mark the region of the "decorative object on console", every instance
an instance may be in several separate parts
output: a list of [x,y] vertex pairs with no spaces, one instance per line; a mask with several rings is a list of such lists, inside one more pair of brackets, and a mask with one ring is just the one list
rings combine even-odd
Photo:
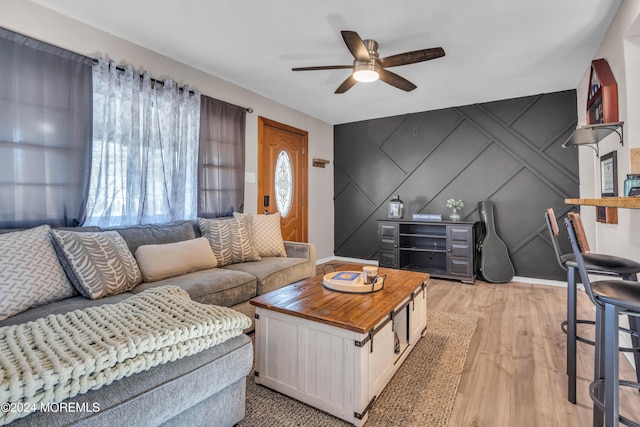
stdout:
[[442,221],[442,215],[440,214],[413,214],[412,216],[412,220],[415,221]]
[[402,201],[397,194],[394,199],[389,202],[389,213],[388,215],[390,219],[402,219],[404,212],[404,205]]
[[458,214],[458,209],[462,209],[464,206],[462,199],[456,200],[452,198],[447,200],[446,206],[452,209],[452,213],[450,214],[449,219],[452,221],[459,221],[461,217],[459,213]]

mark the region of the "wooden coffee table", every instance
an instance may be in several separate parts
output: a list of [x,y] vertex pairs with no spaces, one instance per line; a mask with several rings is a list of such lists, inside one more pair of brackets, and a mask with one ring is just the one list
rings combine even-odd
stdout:
[[[379,273],[388,275],[383,289],[375,293],[361,294],[342,293],[323,288],[321,275],[285,287],[253,299],[250,303],[256,307],[256,327],[255,331],[257,368],[255,375],[256,382],[327,412],[358,426],[364,424],[373,403],[426,330],[426,284],[430,275],[425,273],[379,268]],[[340,270],[362,271],[362,266],[345,265]]]

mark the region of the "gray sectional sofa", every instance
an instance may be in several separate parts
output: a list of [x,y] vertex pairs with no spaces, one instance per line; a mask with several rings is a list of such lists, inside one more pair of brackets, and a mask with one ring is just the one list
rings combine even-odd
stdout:
[[[57,426],[68,425],[101,426],[126,424],[135,426],[178,425],[213,425],[217,426],[234,425],[244,417],[246,376],[252,367],[253,355],[251,340],[245,333],[197,354],[158,366],[114,382],[99,389],[68,399],[84,408],[99,402],[99,411],[83,411],[37,412],[10,424],[17,426]],[[79,295],[35,307],[0,321],[0,327],[28,322],[52,314],[60,314],[93,306],[119,302],[152,287],[175,285],[185,290],[195,302],[230,307],[247,315],[253,320],[253,307],[249,303],[249,299],[289,284],[315,275],[315,249],[312,244],[284,242],[287,257],[264,257],[259,261],[238,263],[194,272],[153,282],[139,284],[130,291],[93,300]],[[123,238],[132,254],[141,246],[173,243],[194,239],[202,235],[196,222],[184,221],[171,224],[134,226],[115,229]],[[75,231],[101,231],[96,226],[75,229]]]

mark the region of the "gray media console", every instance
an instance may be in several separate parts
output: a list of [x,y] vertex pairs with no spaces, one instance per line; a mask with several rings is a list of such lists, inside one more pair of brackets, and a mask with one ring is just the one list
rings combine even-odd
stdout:
[[378,220],[378,235],[380,248],[379,257],[380,266],[398,269],[403,269],[426,272],[435,277],[460,280],[466,283],[473,283],[476,277],[475,252],[476,222],[432,222],[393,220]]

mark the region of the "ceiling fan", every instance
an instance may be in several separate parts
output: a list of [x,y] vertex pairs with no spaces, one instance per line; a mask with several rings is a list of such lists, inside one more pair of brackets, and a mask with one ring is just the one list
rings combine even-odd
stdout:
[[341,34],[347,47],[355,59],[352,65],[317,66],[292,68],[292,71],[303,71],[345,69],[353,69],[352,74],[336,89],[335,94],[344,93],[358,82],[370,82],[379,79],[395,87],[408,92],[414,90],[417,86],[406,79],[385,69],[387,68],[411,64],[426,61],[444,56],[445,52],[441,47],[418,50],[394,55],[380,59],[377,51],[378,43],[374,40],[367,39],[363,40],[356,32],[344,30]]

